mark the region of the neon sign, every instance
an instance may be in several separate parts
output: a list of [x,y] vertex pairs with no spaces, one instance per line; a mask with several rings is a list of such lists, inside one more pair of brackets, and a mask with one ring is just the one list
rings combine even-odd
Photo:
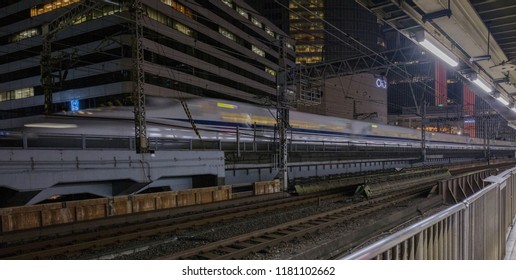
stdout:
[[385,80],[381,79],[376,79],[376,85],[378,88],[382,88],[386,89],[387,87],[387,82]]
[[71,100],[70,103],[70,109],[71,111],[75,111],[79,110],[79,100]]

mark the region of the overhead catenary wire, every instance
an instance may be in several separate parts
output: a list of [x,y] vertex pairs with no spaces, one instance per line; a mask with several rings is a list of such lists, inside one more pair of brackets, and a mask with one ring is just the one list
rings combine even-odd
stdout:
[[[379,63],[385,63],[390,66],[389,70],[400,76],[405,76],[410,78],[413,76],[404,69],[403,69],[398,65],[388,59],[377,52],[368,47],[352,36],[329,22],[295,0],[290,0],[294,3],[300,7],[311,15],[315,18],[322,21],[326,24],[331,27],[335,30],[363,48],[369,51],[368,53],[352,44],[347,42],[335,34],[334,34],[326,29],[324,29],[324,32],[329,35],[336,39],[340,42],[356,50],[361,53],[366,57],[368,57]],[[308,22],[313,23],[313,21],[298,13],[290,8],[279,1],[275,0],[276,3],[290,12],[295,14]],[[418,84],[415,85],[418,87],[422,87],[423,91],[428,88],[435,90],[434,88],[430,87],[423,87]],[[378,61],[375,57],[382,57],[384,61]],[[430,92],[430,93],[435,95],[434,93]]]

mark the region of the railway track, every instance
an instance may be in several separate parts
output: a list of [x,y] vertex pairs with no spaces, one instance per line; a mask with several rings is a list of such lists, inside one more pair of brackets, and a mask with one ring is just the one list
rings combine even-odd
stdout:
[[262,202],[210,211],[174,218],[163,219],[126,225],[120,225],[116,227],[99,228],[94,231],[60,236],[41,241],[29,242],[17,245],[8,246],[0,249],[0,258],[7,259],[45,259],[60,256],[69,256],[82,251],[95,248],[107,247],[114,244],[152,237],[210,224],[214,224],[233,219],[241,219],[249,216],[287,209],[287,208],[320,203],[322,201],[342,200],[344,197],[341,193],[318,196],[314,195],[308,196],[290,197],[283,199]]
[[[210,206],[213,210],[191,214],[182,209],[178,211],[186,216],[172,217],[166,212],[144,214],[146,218],[152,216],[153,220],[143,220],[143,216],[137,215],[133,218],[125,217],[121,220],[113,219],[120,223],[107,226],[110,220],[100,221],[103,226],[96,226],[93,230],[74,232],[75,225],[70,225],[71,229],[61,230],[70,234],[62,235],[56,235],[51,238],[45,236],[46,240],[38,240],[22,243],[13,242],[16,233],[0,236],[0,259],[24,259],[77,258],[82,252],[93,249],[106,249],[116,244],[140,240],[144,242],[148,239],[157,237],[172,233],[176,234],[188,229],[204,226],[214,225],[225,221],[238,219],[243,220],[254,215],[259,215],[285,212],[286,209],[307,205],[317,205],[324,201],[339,201],[345,198],[341,193],[323,195],[317,194],[256,202],[248,205],[238,204],[224,207],[220,206]],[[224,240],[216,241],[198,248],[191,249],[162,257],[166,259],[231,259],[240,258],[252,252],[256,252],[268,247],[324,228],[369,214],[387,207],[407,200],[428,189],[423,187],[409,191],[368,200],[325,213],[316,215],[234,237]],[[25,232],[24,236],[38,236],[38,232],[45,229],[36,229],[33,234]]]
[[336,224],[346,222],[403,202],[418,196],[422,193],[428,191],[433,184],[412,189],[404,192],[358,203],[327,212],[307,217],[269,228],[259,230],[227,239],[214,242],[206,245],[181,252],[161,257],[158,259],[199,259],[203,260],[212,259],[239,259],[253,252],[257,252],[271,246],[284,242],[318,231]]

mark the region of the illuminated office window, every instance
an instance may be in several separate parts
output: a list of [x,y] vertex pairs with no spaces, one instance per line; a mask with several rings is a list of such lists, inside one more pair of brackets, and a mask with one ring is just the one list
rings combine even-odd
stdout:
[[221,0],[223,3],[232,8],[233,6],[233,1],[231,0]]
[[11,36],[10,35],[9,42],[17,42],[22,40],[28,38],[40,35],[41,33],[39,29],[37,28],[33,28],[31,29],[25,30],[17,33]]
[[173,27],[173,28],[182,33],[191,37],[193,37],[193,30],[188,27],[178,22],[174,22]]
[[263,57],[265,57],[265,52],[261,49],[257,47],[254,45],[252,45],[252,51],[259,55]]
[[265,72],[266,72],[271,75],[274,76],[276,76],[276,71],[271,68],[267,67],[265,67]]
[[298,56],[296,59],[296,63],[299,64],[303,63],[308,64],[317,63],[322,61],[322,56]]
[[161,0],[161,2],[169,6],[183,14],[191,18],[193,17],[193,14],[191,10],[183,5],[174,0]]
[[296,52],[299,53],[313,52],[320,53],[323,51],[323,45],[316,44],[318,45],[296,45]]
[[241,15],[247,19],[249,18],[249,14],[246,12],[248,11],[246,11],[240,7],[237,6],[236,9],[237,12]]
[[294,37],[296,41],[311,41],[322,40],[324,39],[324,35],[321,33],[305,34],[307,33],[297,33],[299,34],[295,34]]
[[29,88],[25,88],[13,90],[8,91],[0,92],[0,102],[3,101],[11,100],[16,99],[20,99],[34,96],[34,89],[35,88],[31,87]]
[[273,30],[266,26],[265,29],[266,33],[271,36],[274,37],[275,37],[275,32],[274,34]]
[[236,36],[232,33],[226,29],[222,27],[219,27],[219,33],[226,37],[227,38],[233,41],[236,41]]
[[259,27],[262,28],[263,28],[263,24],[257,19],[255,17],[251,16],[251,21],[254,25]]
[[109,5],[102,7],[102,9],[93,10],[78,17],[73,21],[73,24],[78,24],[83,23],[90,20],[97,19],[102,17],[111,15],[115,13],[120,12],[127,9],[126,7],[120,6]]
[[56,0],[51,2],[33,7],[32,9],[31,7],[31,17],[37,16],[51,11],[60,8],[76,3],[80,2],[82,0]]

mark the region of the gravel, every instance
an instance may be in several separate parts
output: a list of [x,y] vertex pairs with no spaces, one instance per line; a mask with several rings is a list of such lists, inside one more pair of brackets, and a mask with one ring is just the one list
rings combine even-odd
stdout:
[[[204,226],[195,229],[180,231],[175,233],[129,243],[119,244],[110,248],[106,248],[96,251],[81,252],[80,255],[73,256],[73,259],[154,259],[210,243],[219,240],[225,239],[252,231],[270,227],[308,216],[336,209],[351,204],[351,198],[344,201],[332,202],[324,201],[317,205],[308,206],[286,209],[282,212],[262,214]],[[306,235],[289,242],[285,242],[257,253],[249,254],[246,259],[256,260],[286,259],[329,241],[343,234],[351,232],[400,210],[409,205],[423,201],[423,198],[418,198],[400,205],[394,206],[358,219],[335,225],[322,231]]]

